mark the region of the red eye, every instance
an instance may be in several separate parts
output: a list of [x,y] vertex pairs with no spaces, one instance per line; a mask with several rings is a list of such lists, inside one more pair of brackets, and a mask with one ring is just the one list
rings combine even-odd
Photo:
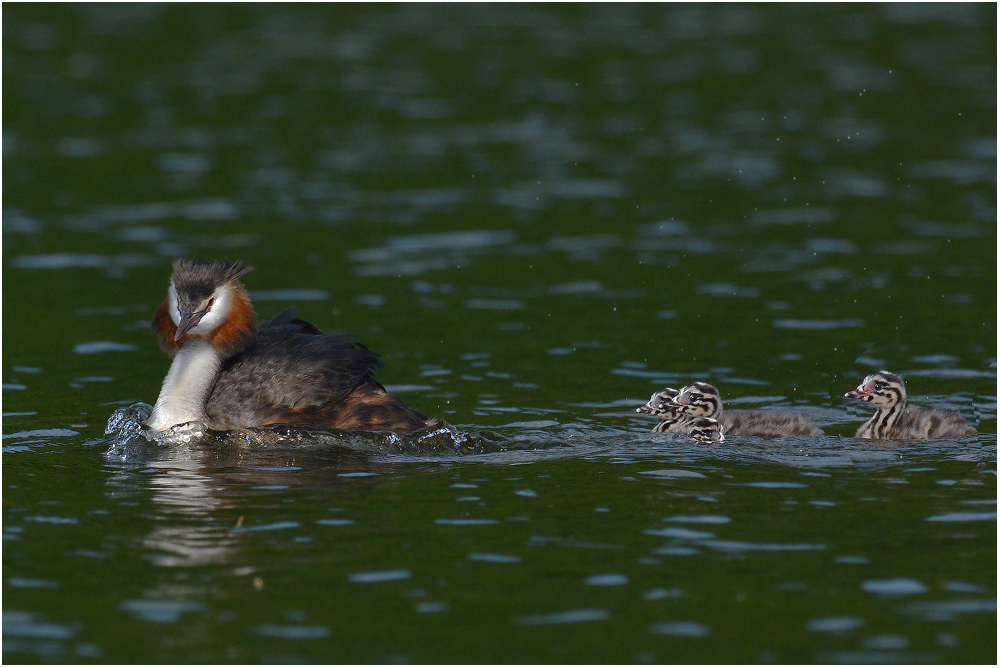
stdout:
[[209,299],[207,306],[209,309],[213,306],[215,299],[214,301],[214,297]]

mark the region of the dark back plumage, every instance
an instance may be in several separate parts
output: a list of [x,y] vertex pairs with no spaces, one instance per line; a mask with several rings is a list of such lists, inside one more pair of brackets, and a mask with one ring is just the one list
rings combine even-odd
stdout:
[[387,429],[395,431],[411,431],[426,424],[427,416],[406,407],[374,378],[374,372],[384,364],[379,355],[343,333],[323,333],[312,324],[295,317],[296,308],[289,308],[273,318],[260,323],[257,337],[242,351],[225,362],[206,405],[209,417],[224,429],[280,423],[335,427],[342,429]]

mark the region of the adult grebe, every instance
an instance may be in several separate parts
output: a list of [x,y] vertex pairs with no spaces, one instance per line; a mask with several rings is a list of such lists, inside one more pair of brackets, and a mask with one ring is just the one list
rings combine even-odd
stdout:
[[711,417],[717,419],[728,435],[773,438],[796,435],[817,436],[824,434],[812,421],[798,414],[784,411],[764,410],[746,410],[723,412],[721,396],[717,388],[709,383],[697,382],[683,388],[669,401],[670,406],[681,412],[691,415]]
[[682,433],[690,436],[700,443],[720,443],[725,441],[724,430],[715,418],[710,417],[692,416],[679,411],[670,403],[678,394],[678,390],[668,387],[654,393],[646,404],[636,409],[636,412],[652,415],[662,420],[653,428],[653,432],[671,432]]
[[905,386],[902,377],[887,371],[880,371],[866,377],[855,390],[847,392],[844,396],[873,404],[877,410],[874,416],[857,430],[855,437],[878,440],[927,440],[951,438],[959,438],[977,433],[976,429],[967,423],[958,411],[937,409],[923,411],[907,410]]
[[386,430],[402,434],[427,425],[427,417],[405,405],[373,378],[374,369],[383,365],[380,356],[343,334],[323,334],[316,326],[296,318],[293,307],[258,325],[249,295],[239,279],[253,268],[238,262],[176,260],[174,264],[167,297],[154,316],[152,325],[161,347],[173,360],[147,424],[155,432],[186,423],[199,423],[215,431],[284,424],[343,429]]

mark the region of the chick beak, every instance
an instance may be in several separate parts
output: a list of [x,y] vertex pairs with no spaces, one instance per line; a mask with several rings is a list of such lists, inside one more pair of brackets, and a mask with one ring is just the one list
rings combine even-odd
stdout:
[[863,401],[870,401],[873,395],[873,393],[863,386],[860,386],[854,390],[845,393],[844,397],[856,399]]
[[660,407],[662,403],[655,395],[646,404],[636,409],[636,412],[648,414],[654,414]]

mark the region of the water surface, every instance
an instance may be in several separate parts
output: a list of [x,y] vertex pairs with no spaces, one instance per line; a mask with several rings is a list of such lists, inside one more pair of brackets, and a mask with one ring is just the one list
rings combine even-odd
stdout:
[[[3,658],[31,662],[667,662],[984,663],[996,658],[996,12],[991,5],[460,7],[4,6]],[[113,410],[155,398],[168,365],[147,328],[178,256],[240,259],[258,268],[245,280],[262,318],[296,303],[302,316],[327,330],[350,331],[387,360],[378,378],[415,408],[448,421],[468,440],[420,442],[336,435],[251,446],[239,440],[115,449],[103,430]],[[825,430],[819,439],[739,439],[708,447],[650,430],[654,422],[634,412],[655,390],[695,380],[717,384],[729,407],[798,409]],[[962,440],[880,445],[851,438],[868,411],[842,395],[881,367],[903,374],[914,406],[957,409],[980,433]]]

